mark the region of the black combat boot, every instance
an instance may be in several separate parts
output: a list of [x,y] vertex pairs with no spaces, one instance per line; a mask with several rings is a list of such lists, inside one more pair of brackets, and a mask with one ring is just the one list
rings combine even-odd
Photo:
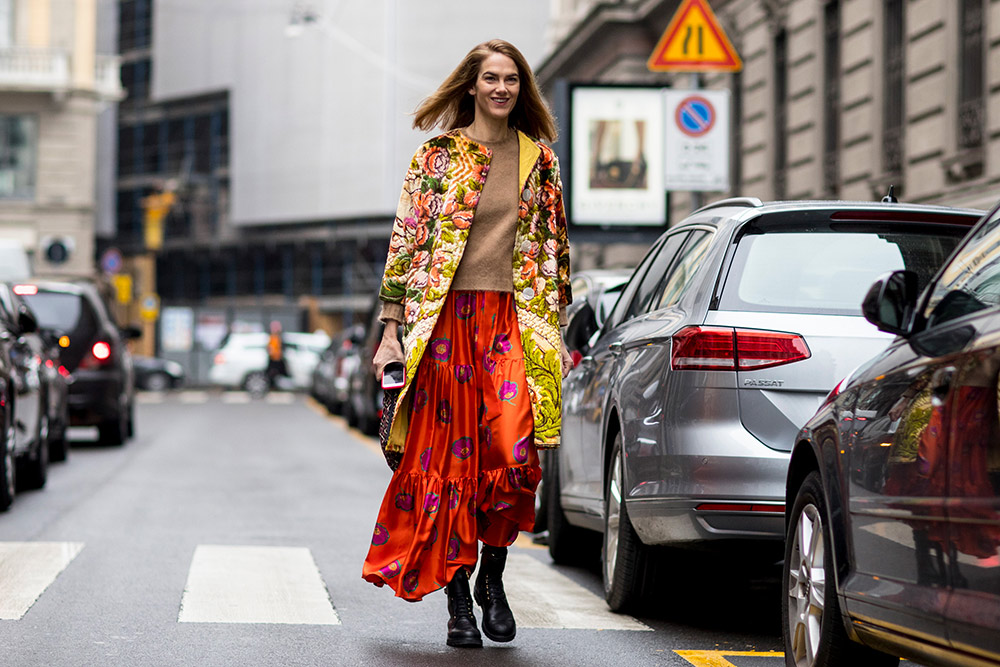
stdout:
[[516,624],[511,610],[508,604],[503,586],[502,577],[508,548],[483,545],[480,564],[474,591],[475,600],[483,608],[483,631],[489,639],[498,642],[508,642],[514,639],[516,632]]
[[464,568],[460,568],[456,573],[446,588],[450,618],[448,624],[447,645],[455,647],[482,647],[482,638],[476,624],[470,592],[468,574]]

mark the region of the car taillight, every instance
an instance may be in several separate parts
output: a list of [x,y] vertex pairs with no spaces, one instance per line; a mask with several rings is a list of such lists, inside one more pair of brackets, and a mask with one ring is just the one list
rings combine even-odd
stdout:
[[225,355],[222,353],[217,353],[213,359],[213,365],[223,365],[225,362]]
[[796,334],[769,331],[712,327],[689,326],[678,331],[672,338],[671,368],[677,370],[757,370],[785,364],[809,358],[811,354],[804,339]]
[[29,296],[37,294],[39,288],[35,285],[27,284],[18,284],[13,287],[12,290],[16,295],[23,296],[27,295]]
[[112,349],[110,344],[104,341],[97,341],[92,346],[88,353],[84,356],[79,365],[81,369],[98,368],[104,365],[111,359],[112,353]]

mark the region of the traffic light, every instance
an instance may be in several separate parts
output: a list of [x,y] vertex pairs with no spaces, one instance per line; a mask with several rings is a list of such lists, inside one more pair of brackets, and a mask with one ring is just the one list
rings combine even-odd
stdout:
[[141,201],[145,211],[144,220],[144,229],[145,243],[147,250],[158,250],[162,248],[163,238],[163,223],[171,208],[176,198],[175,194],[171,191],[149,194]]

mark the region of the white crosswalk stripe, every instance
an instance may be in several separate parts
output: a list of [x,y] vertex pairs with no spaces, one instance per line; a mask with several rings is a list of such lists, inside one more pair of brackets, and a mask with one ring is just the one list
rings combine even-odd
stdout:
[[[194,552],[186,585],[180,600],[179,622],[196,623],[339,625],[341,621],[309,549],[304,547],[199,545]],[[504,579],[509,601],[520,628],[650,631],[650,627],[631,617],[610,612],[603,599],[541,561],[513,548],[508,556]],[[20,620],[44,592],[85,546],[81,543],[59,542],[0,542],[0,620]]]
[[9,620],[18,620],[25,614],[44,591],[79,553],[85,545],[81,543],[59,542],[0,542],[0,619]]
[[185,391],[180,393],[180,403],[206,403],[209,397],[208,393],[204,391]]
[[195,551],[183,597],[178,620],[182,622],[298,624],[339,625],[340,620],[332,605],[321,576],[309,550],[302,547],[240,546],[199,545]]
[[229,391],[221,393],[221,399],[224,404],[245,404],[251,402],[251,397],[247,392],[239,391]]
[[609,610],[604,600],[547,565],[527,555],[512,550],[508,555],[503,580],[509,602],[519,628],[579,629],[651,631],[650,627],[629,616],[614,613]]

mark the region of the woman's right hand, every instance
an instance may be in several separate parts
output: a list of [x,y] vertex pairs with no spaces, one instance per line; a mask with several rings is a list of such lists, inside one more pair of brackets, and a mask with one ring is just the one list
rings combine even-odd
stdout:
[[398,323],[391,320],[386,322],[381,341],[372,361],[377,379],[381,379],[384,368],[390,363],[396,362],[403,363],[405,358],[402,348],[398,339],[397,332]]

